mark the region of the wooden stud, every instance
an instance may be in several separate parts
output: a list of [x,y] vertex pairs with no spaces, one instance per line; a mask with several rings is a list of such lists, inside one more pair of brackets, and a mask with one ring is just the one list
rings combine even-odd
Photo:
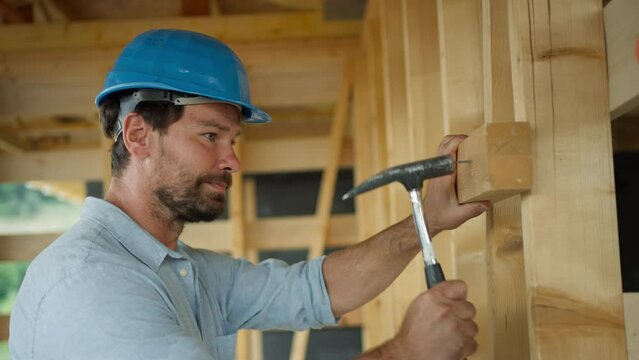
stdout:
[[[257,218],[257,202],[255,177],[246,177],[244,180],[244,217],[248,223],[255,222]],[[261,331],[257,330],[250,330],[249,340],[250,346],[250,360],[263,360],[263,336]],[[253,263],[259,263],[259,250],[249,242],[246,243],[246,253],[247,259]]]
[[512,1],[512,23],[514,27],[511,45],[518,61],[513,63],[513,78],[515,97],[515,118],[529,122],[535,133],[533,145],[534,180],[531,192],[522,196],[522,219],[530,349],[532,359],[626,359],[626,352],[614,191],[612,153],[606,83],[606,68],[601,1],[591,0],[578,2],[562,1]]
[[[50,151],[34,152],[27,152],[20,154],[0,154],[0,182],[15,182],[35,180],[101,180],[110,168],[108,157],[109,138],[104,140],[103,149],[85,149]],[[245,144],[245,153],[243,167],[245,173],[260,173],[310,171],[323,168],[326,164],[327,148],[327,140],[320,138],[302,138],[298,139],[283,139],[256,141]],[[343,158],[340,159],[340,166],[346,167],[352,164],[351,141],[344,141]]]
[[9,336],[9,316],[0,316],[0,341],[4,341],[8,340]]
[[[233,185],[230,190],[230,210],[229,215],[232,231],[232,242],[231,255],[235,258],[242,258],[246,257],[246,238],[243,190],[244,192],[243,176],[243,172],[237,172],[232,175],[232,181]],[[243,329],[238,332],[236,346],[236,358],[239,360],[249,360],[250,352],[249,345],[249,335],[248,330]],[[244,141],[240,140],[236,146],[236,156],[242,161],[244,152],[243,147]]]
[[458,161],[470,161],[470,163],[460,163],[457,167],[457,190],[459,201],[463,203],[485,200],[489,200],[494,203],[519,193],[530,190],[532,183],[532,166],[531,131],[528,123],[516,122],[508,123],[488,123],[473,132],[460,146],[458,150]]
[[[482,24],[482,0],[460,0],[454,1],[438,0],[437,5],[439,38],[443,115],[443,126],[445,134],[467,134],[484,124],[484,86]],[[476,322],[480,329],[488,329],[489,320],[486,261],[486,233],[485,216],[482,215],[467,222],[458,228],[449,232],[446,237],[435,242],[439,257],[442,252],[438,250],[443,246],[445,250],[443,261],[448,260],[451,266],[445,268],[447,277],[451,279],[457,278],[465,281],[468,286],[468,298],[477,308]],[[480,346],[476,355],[479,358],[489,358],[490,349],[487,345],[491,334],[485,330],[478,333],[477,340]],[[449,240],[446,244],[440,243]]]
[[[344,64],[339,99],[335,109],[329,143],[328,160],[322,176],[316,210],[317,225],[316,230],[316,237],[310,236],[312,242],[309,248],[308,256],[309,260],[315,259],[324,253],[329,235],[331,212],[338,172],[340,155],[342,151],[343,138],[347,121],[350,113],[350,101],[353,84],[353,67],[352,60],[347,59]],[[306,356],[308,341],[310,330],[294,333],[290,356],[290,360],[303,360]]]
[[353,36],[359,33],[360,21],[326,21],[317,11],[288,13],[249,15],[225,15],[213,17],[201,16],[154,19],[136,19],[112,21],[105,20],[70,22],[66,24],[49,24],[43,25],[17,24],[0,27],[0,51],[29,50],[63,48],[67,49],[93,47],[99,48],[120,47],[129,42],[135,36],[149,29],[156,28],[159,22],[164,28],[187,29],[208,34],[226,42],[236,42],[339,36]]
[[[381,53],[385,112],[383,116],[386,132],[386,155],[389,166],[416,160],[416,146],[413,136],[415,119],[408,118],[407,103],[406,46],[404,38],[404,15],[407,10],[404,6],[404,2],[381,0],[380,4],[381,34]],[[392,332],[397,331],[402,323],[405,311],[418,293],[425,288],[425,282],[423,268],[423,261],[417,256],[393,283],[389,288],[392,301],[392,310],[384,315],[392,320]],[[402,186],[389,186],[389,219],[393,224],[411,215],[411,207],[408,194]]]
[[630,111],[639,107],[639,6],[639,2],[632,0],[614,0],[603,9],[604,16],[609,86],[609,103],[611,116],[613,120]]
[[[483,334],[479,337],[481,344],[477,355],[484,358],[503,359],[529,359],[526,305],[526,289],[524,281],[523,254],[521,223],[521,203],[519,195],[493,204],[493,208],[486,213],[486,241],[483,253],[484,266],[480,269],[486,273],[486,289],[482,293],[481,314],[478,318],[485,319]],[[475,131],[482,133],[484,128],[503,126],[507,129],[514,126],[522,125],[530,133],[527,123],[515,124],[512,73],[509,37],[511,29],[508,19],[508,2],[504,0],[483,0],[482,6],[484,93],[484,126]],[[461,173],[472,168],[460,166],[458,170],[458,194],[462,193],[463,183],[459,179],[464,177]],[[467,145],[465,140],[458,152],[458,158],[466,157],[469,152],[462,149]],[[478,178],[482,178],[481,174],[473,174]],[[528,172],[532,171],[529,158],[529,167]],[[479,165],[472,161],[471,166]]]
[[[362,138],[370,144],[369,149],[364,149],[365,153],[359,155],[361,160],[355,167],[363,166],[367,161],[371,166],[366,178],[371,175],[388,167],[386,138],[383,67],[382,62],[381,4],[379,0],[371,0],[367,5],[364,25],[363,44],[366,55],[366,81],[368,93],[361,94],[360,101],[367,102],[368,123],[358,127],[366,126],[367,132],[358,132],[354,135]],[[394,318],[386,314],[393,314],[393,295],[391,289],[387,289],[365,306],[364,321],[364,338],[366,348],[377,346],[390,338],[394,335]],[[363,206],[371,210],[371,219],[364,224],[367,237],[376,233],[391,225],[389,215],[390,203],[388,186],[358,198],[365,202]]]

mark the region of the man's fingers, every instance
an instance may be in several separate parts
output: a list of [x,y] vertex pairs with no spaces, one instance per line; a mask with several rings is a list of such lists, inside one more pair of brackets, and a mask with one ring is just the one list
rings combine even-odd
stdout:
[[465,359],[469,356],[470,356],[476,352],[478,348],[478,344],[476,340],[472,339],[467,339],[467,340],[461,351],[461,355],[460,359]]
[[466,139],[467,135],[446,135],[440,144],[438,151],[439,155],[443,155],[452,154],[454,157],[456,154],[456,150],[460,143]]
[[465,300],[467,295],[467,286],[463,281],[459,280],[448,280],[450,281],[445,281],[437,285],[430,290],[431,291],[435,290],[441,294],[445,297],[452,300]]
[[476,314],[476,310],[473,304],[465,300],[461,300],[456,302],[452,309],[454,314],[460,319],[465,320],[472,320]]
[[463,212],[467,218],[472,218],[477,216],[490,209],[492,204],[488,201],[483,201],[479,202],[475,202],[464,204],[459,205],[459,211]]

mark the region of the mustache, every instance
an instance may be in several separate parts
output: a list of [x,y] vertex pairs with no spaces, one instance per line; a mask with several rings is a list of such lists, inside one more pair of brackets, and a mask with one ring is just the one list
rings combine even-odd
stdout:
[[232,186],[232,175],[226,172],[218,175],[209,174],[207,175],[202,175],[198,177],[196,182],[198,186],[207,183],[220,183],[225,184],[227,189]]

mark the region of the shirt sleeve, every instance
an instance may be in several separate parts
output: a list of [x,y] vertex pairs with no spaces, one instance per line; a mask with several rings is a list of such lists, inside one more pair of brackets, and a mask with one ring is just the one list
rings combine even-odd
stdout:
[[225,305],[226,321],[231,331],[241,328],[265,329],[300,330],[336,324],[338,320],[333,314],[329,297],[324,281],[322,270],[324,256],[310,261],[304,261],[291,265],[279,260],[270,259],[255,265],[247,261],[239,259],[234,261],[234,269]]
[[[116,269],[99,269],[92,268],[79,275],[66,278],[49,291],[40,304],[34,329],[36,342],[33,348],[33,359],[180,359],[209,360],[216,359],[197,334],[190,334],[181,326],[171,311],[166,298],[141,275]],[[121,272],[118,276],[113,276],[114,271]]]

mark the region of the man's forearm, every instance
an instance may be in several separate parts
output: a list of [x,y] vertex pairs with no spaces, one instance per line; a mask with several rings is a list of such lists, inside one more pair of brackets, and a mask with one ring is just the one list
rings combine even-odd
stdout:
[[399,275],[420,249],[412,218],[408,218],[377,234],[365,241],[341,251],[330,254],[324,261],[323,271],[333,310],[336,316],[340,316],[362,305],[371,300],[389,286],[395,278]]

